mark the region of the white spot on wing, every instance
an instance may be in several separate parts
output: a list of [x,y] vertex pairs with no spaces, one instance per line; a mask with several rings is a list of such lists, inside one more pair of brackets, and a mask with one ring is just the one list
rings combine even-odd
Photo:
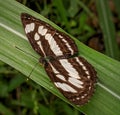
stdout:
[[75,99],[79,100],[81,98],[78,97]]
[[61,55],[63,55],[63,53],[60,49],[60,48],[57,43],[51,35],[52,34],[47,34],[46,33],[45,38],[48,42],[50,46],[50,48],[54,53],[56,56]]
[[70,86],[64,83],[56,82],[53,83],[57,86],[55,87],[57,87],[63,90],[64,91],[68,92],[77,93],[77,91]]
[[41,37],[37,34],[39,33],[35,33],[34,38],[35,40],[39,40],[40,38]]
[[83,88],[82,83],[83,85],[83,82],[75,78],[71,77],[69,77],[68,81],[75,86],[81,88]]
[[86,66],[77,58],[79,57],[76,57],[76,61],[82,66],[83,70],[87,70]]
[[59,74],[55,76],[59,77],[58,78],[64,81],[66,81],[64,76],[63,76]]
[[83,70],[87,70],[85,66],[82,66]]
[[81,96],[82,100],[85,96]]
[[57,77],[62,80],[65,81],[66,81],[64,77],[65,76],[60,75],[60,73],[55,69],[51,63],[49,63],[53,71],[56,75],[56,77]]
[[82,66],[84,66],[84,64],[77,58],[79,57],[76,57],[76,61]]
[[87,71],[84,72],[88,75],[89,75],[89,72]]
[[45,28],[43,26],[39,26],[38,31],[39,34],[43,36],[47,33],[47,29],[43,29]]
[[69,74],[69,76],[80,79],[80,78],[79,74],[73,66],[69,63],[67,59],[63,59],[59,60],[61,64],[64,68]]
[[89,72],[83,63],[79,61],[81,60],[78,59],[78,57],[76,57],[76,61],[82,66],[83,70],[85,70],[86,75],[87,73],[87,78],[90,79],[90,73]]
[[29,33],[34,30],[35,26],[35,24],[33,23],[29,23],[31,24],[27,24],[25,28],[26,35],[28,33]]
[[63,36],[59,35],[60,38],[63,38]]
[[87,75],[87,78],[90,79],[90,75]]
[[59,73],[53,66],[51,63],[49,63],[54,73],[57,74]]
[[37,43],[39,46],[44,55],[45,57],[46,55],[44,51],[42,46],[41,41],[38,41]]
[[[74,53],[74,52],[70,45],[69,44],[65,39],[62,39],[62,40],[71,52],[72,56]],[[60,36],[60,35],[59,34],[59,36]]]

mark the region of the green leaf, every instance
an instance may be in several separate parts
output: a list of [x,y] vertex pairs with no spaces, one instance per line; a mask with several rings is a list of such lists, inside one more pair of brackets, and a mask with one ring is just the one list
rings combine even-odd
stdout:
[[119,19],[120,21],[120,8],[119,3],[120,5],[120,0],[114,0],[115,6],[116,9],[118,14]]
[[3,115],[14,115],[13,112],[2,104],[0,102],[0,113]]
[[107,55],[115,59],[119,60],[120,56],[119,50],[115,34],[115,27],[113,23],[112,16],[111,11],[110,13],[110,8],[108,4],[108,0],[100,0],[96,1],[96,4],[99,17],[100,25],[103,32],[104,38],[104,42],[106,51],[106,55]]
[[51,111],[49,111],[51,110],[47,108],[49,107],[46,107],[40,104],[39,107],[39,114],[42,115],[53,115],[55,114]]
[[[57,8],[58,12],[62,19],[64,23],[68,23],[67,17],[66,13],[67,15],[66,9],[65,11],[64,5],[62,1],[62,0],[57,1],[59,0],[54,0],[53,3],[56,8]],[[58,6],[58,4],[59,4],[59,5]]]
[[12,91],[19,86],[24,82],[25,82],[26,79],[25,78],[21,76],[21,73],[20,75],[18,74],[17,73],[16,77],[13,78],[10,82],[8,89],[9,92]]
[[[20,18],[20,13],[24,12],[28,13],[40,19],[45,21],[56,28],[57,29],[61,31],[64,31],[61,29],[53,23],[46,19],[42,16],[29,9],[17,2],[12,0],[6,0],[6,2],[0,1],[0,12],[1,10],[0,17],[0,60],[8,64],[16,69],[25,75],[26,75],[26,77],[30,76],[30,78],[38,84],[42,86],[46,89],[54,94],[66,102],[69,103],[65,98],[54,86],[45,72],[45,71],[42,65],[40,64],[35,67],[38,62],[40,56],[33,50],[26,38]],[[95,68],[97,72],[98,76],[98,82],[96,86],[96,90],[93,96],[90,101],[90,102],[83,106],[79,107],[71,104],[73,106],[80,111],[81,111],[88,115],[101,115],[101,114],[105,115],[109,114],[110,115],[118,115],[119,113],[120,101],[120,74],[119,70],[120,66],[120,62],[117,61],[108,57],[89,48],[81,43],[76,39],[72,37],[75,41],[78,47],[80,55],[81,56],[88,60]]]

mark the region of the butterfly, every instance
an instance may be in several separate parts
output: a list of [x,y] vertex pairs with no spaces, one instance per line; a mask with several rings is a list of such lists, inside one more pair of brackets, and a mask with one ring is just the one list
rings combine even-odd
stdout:
[[78,49],[74,41],[66,34],[60,31],[59,31],[47,23],[30,15],[26,13],[22,13],[21,15],[21,19],[25,32],[26,35],[30,43],[33,48],[42,58],[40,58],[40,62],[44,65],[45,70],[47,74],[50,78],[53,83],[66,98],[72,103],[78,105],[83,105],[88,102],[92,95],[93,95],[94,89],[97,79],[97,74],[93,66],[89,63],[82,57],[78,56]]

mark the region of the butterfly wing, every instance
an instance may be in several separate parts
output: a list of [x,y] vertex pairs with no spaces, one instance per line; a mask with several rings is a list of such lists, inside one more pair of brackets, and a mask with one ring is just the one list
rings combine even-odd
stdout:
[[88,102],[88,101],[92,95],[94,91],[94,86],[96,82],[96,72],[92,66],[84,59],[80,57],[73,57],[75,58],[65,59],[55,60],[48,63],[45,67],[45,69],[49,77],[50,77],[54,84],[68,100],[73,103],[77,105],[82,105]]
[[48,57],[46,56],[51,57],[49,56],[56,57],[63,56],[67,58],[68,57],[74,55],[78,53],[78,51],[77,47],[72,39],[67,35],[57,30],[48,24],[38,19],[37,19],[30,15],[25,13],[23,13],[21,14],[21,18],[25,31],[25,32],[34,50],[38,53],[43,57]]

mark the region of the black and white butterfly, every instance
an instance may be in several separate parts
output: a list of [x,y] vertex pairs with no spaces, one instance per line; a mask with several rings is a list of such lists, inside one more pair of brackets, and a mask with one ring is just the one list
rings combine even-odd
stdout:
[[24,13],[21,14],[21,18],[24,28],[25,32],[33,48],[36,52],[42,56],[42,60],[45,60],[42,62],[45,62],[44,67],[46,71],[46,72],[54,84],[67,99],[71,102],[77,105],[82,105],[88,102],[94,91],[94,84],[95,86],[97,75],[96,77],[96,72],[92,66],[92,65],[87,62],[84,58],[76,56],[78,53],[78,49],[75,43],[69,36],[64,33],[57,30],[45,22],[42,21],[28,14]]

